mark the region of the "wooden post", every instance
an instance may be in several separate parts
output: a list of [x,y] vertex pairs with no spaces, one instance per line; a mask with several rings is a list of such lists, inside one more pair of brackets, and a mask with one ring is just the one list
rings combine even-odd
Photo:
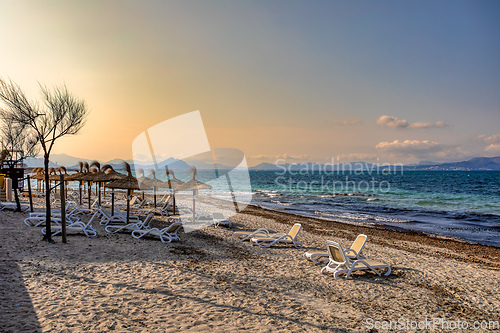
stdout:
[[130,223],[129,222],[130,214],[130,203],[131,195],[131,191],[129,188],[127,191],[127,209],[126,220],[126,224]]
[[230,177],[229,176],[227,172],[226,174],[226,179],[229,186],[229,188],[231,195],[234,207],[236,212],[239,213],[239,208],[236,199],[233,189]]
[[111,211],[111,216],[115,215],[114,214],[114,187],[112,190],[111,196],[112,200]]
[[91,209],[91,191],[92,191],[90,182],[88,182],[88,208]]
[[98,197],[98,202],[100,208],[101,205],[101,182],[98,183],[99,192]]
[[157,205],[156,190],[156,186],[153,187],[154,193],[154,207],[155,209]]
[[30,206],[30,212],[31,212],[35,211],[33,210],[33,206],[32,193],[30,181],[30,177],[31,176],[27,175],[28,189],[29,200]]
[[64,174],[60,174],[60,181],[61,209],[61,225],[62,241],[63,243],[67,243],[66,232],[66,209],[65,205],[66,205],[65,191],[65,187]]
[[82,181],[79,181],[79,203],[81,207],[82,204]]
[[175,196],[175,192],[173,189],[173,215],[177,214],[176,213],[176,205]]

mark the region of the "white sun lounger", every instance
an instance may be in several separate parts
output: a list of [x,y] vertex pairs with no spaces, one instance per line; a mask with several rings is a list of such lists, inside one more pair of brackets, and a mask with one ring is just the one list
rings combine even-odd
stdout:
[[[260,228],[254,231],[242,231],[234,232],[232,236],[234,240],[242,241],[249,240],[253,237],[271,237],[271,235],[276,235],[274,234],[270,234],[270,232],[265,228]],[[283,234],[278,234],[281,235]]]
[[[28,226],[38,227],[45,226],[46,224],[46,218],[45,216],[42,216],[38,217],[29,217],[24,220],[24,223]],[[56,223],[54,224],[60,225],[61,221],[61,218],[59,217],[52,217],[51,215],[51,223]]]
[[347,274],[345,279],[347,280],[353,271],[360,270],[371,270],[379,276],[381,275],[376,269],[385,269],[388,271],[383,275],[387,276],[391,273],[391,269],[389,265],[377,260],[372,260],[364,258],[353,260],[346,256],[346,252],[339,243],[331,241],[327,241],[327,247],[329,254],[329,261],[327,265],[321,269],[321,273],[329,272],[334,273],[334,277],[338,279],[338,275],[345,273]]
[[148,225],[151,221],[154,215],[154,214],[150,213],[144,220],[145,221],[138,221],[133,220],[133,222],[123,225],[114,225],[108,224],[105,228],[106,231],[110,233],[115,233],[123,231],[124,232],[131,232],[135,230],[148,229]]
[[[92,217],[86,225],[83,221],[78,221],[70,223],[66,226],[66,232],[82,232],[89,237],[93,237],[97,236],[97,231],[93,228],[92,223],[95,219],[96,221],[99,216],[99,212],[96,212]],[[52,236],[59,235],[62,231],[62,227],[59,225],[55,226],[51,226]],[[46,227],[42,228],[42,232],[45,236],[46,231]]]
[[[17,204],[13,202],[0,202],[0,211],[5,210],[3,209],[16,210],[17,208]],[[30,208],[30,206],[29,205],[21,204],[21,211],[24,212],[28,211]]]
[[230,228],[232,224],[230,220],[225,218],[225,217],[222,213],[218,212],[216,212],[212,214],[212,217],[214,222],[214,226],[217,227],[223,225],[221,226],[226,226],[229,228]]
[[181,240],[177,234],[182,224],[181,222],[176,222],[163,229],[153,228],[149,229],[135,230],[132,232],[132,236],[137,239],[141,238],[145,236],[150,236],[159,237],[163,243],[169,243],[176,240]]
[[[38,227],[47,225],[46,224],[46,214],[42,213],[30,213],[30,217],[26,218],[23,222],[28,226]],[[61,214],[56,212],[52,215],[51,213],[51,222],[60,225],[61,221]],[[80,220],[76,215],[72,215],[68,214],[66,217],[66,222],[68,223],[72,223],[77,222]]]
[[[106,225],[111,222],[120,222],[125,223],[127,222],[126,213],[127,212],[120,211],[116,209],[114,211],[114,215],[111,215],[111,211],[112,210],[101,207],[99,207],[98,211],[97,211],[101,217],[100,225]],[[130,213],[129,216],[129,222],[140,222],[140,221],[139,217]]]
[[[367,236],[363,234],[359,234],[349,249],[346,249],[346,256],[352,259],[358,259],[363,257],[362,252],[363,249],[367,240]],[[329,259],[329,251],[319,251],[317,252],[308,252],[304,253],[305,258],[317,264],[325,264]]]
[[270,247],[276,244],[291,244],[295,246],[293,247],[300,248],[304,246],[301,243],[297,241],[297,237],[301,229],[301,224],[296,223],[292,228],[288,234],[277,234],[270,236],[266,237],[254,236],[251,240],[252,243],[261,247],[266,248]]

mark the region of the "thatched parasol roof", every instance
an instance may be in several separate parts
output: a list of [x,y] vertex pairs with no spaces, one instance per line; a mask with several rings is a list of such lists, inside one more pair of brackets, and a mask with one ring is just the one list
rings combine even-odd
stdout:
[[80,170],[73,174],[69,175],[66,178],[65,176],[65,180],[70,181],[80,181],[79,177],[84,174],[84,166],[83,162],[79,161]]
[[44,168],[35,168],[31,171],[35,174],[29,178],[39,180],[44,180],[45,177],[44,172]]
[[137,177],[140,173],[142,175],[138,177],[137,178],[137,179],[140,189],[145,190],[145,189],[149,189],[153,187],[153,180],[144,176],[144,171],[142,168],[138,168],[136,171],[136,173]]
[[208,189],[212,189],[212,186],[204,183],[195,179],[196,174],[197,176],[197,171],[195,167],[191,167],[189,171],[193,172],[193,178],[187,182],[175,188],[176,191],[186,191],[197,190]]
[[[54,168],[50,168],[48,172],[52,174],[49,176],[49,180],[54,181],[59,181],[60,179],[60,174],[63,174],[63,170],[66,175],[66,168],[63,166],[60,167],[56,169]],[[59,174],[56,173],[59,172]]]
[[89,173],[89,165],[87,162],[83,163],[84,162],[79,162],[80,166],[80,171],[74,174],[69,175],[66,179],[66,180],[73,181],[84,181],[84,177]]
[[[100,162],[95,161],[90,165],[89,170],[90,172],[87,173],[81,177],[80,178],[79,176],[80,180],[87,181],[97,182],[101,182],[103,181],[98,179],[102,178],[106,174],[101,170],[100,166]],[[91,168],[94,167],[96,168]]]
[[114,169],[111,165],[107,164],[103,166],[101,170],[105,173],[101,179],[101,181],[107,182],[110,181],[122,179],[128,176],[126,175],[125,175],[114,170]]
[[165,175],[172,175],[172,178],[164,182],[165,186],[160,186],[158,187],[165,188],[169,188],[175,190],[181,185],[185,183],[184,182],[176,178],[173,171],[171,170],[167,170],[165,173]]
[[153,175],[153,178],[146,178],[147,180],[146,184],[150,186],[151,187],[158,187],[156,188],[162,187],[160,188],[168,187],[168,184],[165,184],[167,183],[156,178],[155,170],[153,169],[151,169],[149,173]]
[[136,178],[132,176],[131,168],[129,164],[126,162],[124,162],[128,175],[121,179],[115,180],[110,182],[106,184],[106,187],[110,188],[127,189],[134,189],[136,190],[141,189]]

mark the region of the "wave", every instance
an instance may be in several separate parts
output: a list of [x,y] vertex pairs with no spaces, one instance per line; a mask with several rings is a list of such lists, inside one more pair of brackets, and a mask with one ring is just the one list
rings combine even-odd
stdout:
[[385,223],[399,223],[397,224],[406,223],[414,223],[418,221],[405,219],[391,218],[385,217],[368,214],[362,213],[333,213],[329,212],[315,211],[314,213],[317,215],[326,216],[336,218],[353,220],[360,221],[373,221]]
[[282,206],[292,206],[295,204],[293,203],[288,203],[282,202],[278,200],[271,200],[271,202],[275,203]]

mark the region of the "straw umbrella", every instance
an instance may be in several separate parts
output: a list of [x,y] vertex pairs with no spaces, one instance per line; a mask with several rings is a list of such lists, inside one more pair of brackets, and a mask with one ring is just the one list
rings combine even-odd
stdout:
[[[122,179],[126,177],[126,175],[120,173],[115,171],[111,165],[107,164],[103,166],[101,170],[104,172],[104,175],[100,176],[100,180],[106,183],[112,181]],[[112,192],[111,194],[112,198],[111,215],[114,215],[114,188],[112,188]]]
[[124,162],[126,170],[128,174],[124,178],[112,181],[106,184],[106,187],[110,188],[127,189],[127,218],[126,222],[129,223],[130,209],[130,200],[131,190],[135,190],[140,189],[138,182],[136,178],[132,176],[131,166],[126,162]]
[[[89,173],[90,171],[90,167],[88,162],[84,162],[84,167],[86,171],[86,173]],[[86,183],[87,185],[86,189],[88,193],[90,190],[89,186],[90,182],[83,182]],[[88,203],[89,208],[89,210],[91,205],[90,202],[90,194],[88,195],[89,197],[89,205]],[[81,175],[82,181],[83,181],[84,175]]]
[[[66,167],[62,166],[52,170],[53,174],[49,176],[49,180],[52,181],[56,182],[60,181],[60,175],[64,173],[66,175],[67,175],[67,171]],[[55,189],[55,192],[57,192],[57,186]],[[59,172],[59,174],[56,173]],[[67,192],[66,193],[67,195]]]
[[44,179],[44,168],[35,168],[31,172],[35,174],[30,178],[38,180],[37,181],[37,190],[40,191],[41,191],[40,185],[42,180]]
[[88,163],[79,162],[80,166],[80,171],[76,172],[76,173],[69,176],[68,177],[69,181],[78,181],[79,183],[79,193],[80,205],[82,205],[82,196],[83,198],[82,191],[82,185],[84,185],[84,177],[87,175],[89,166]]
[[[91,183],[93,180],[93,176],[90,174],[93,172],[91,172],[89,164],[85,161],[83,164],[83,170],[84,172],[79,175],[75,175],[72,179],[73,180],[77,180],[88,183],[87,184],[88,204],[88,208],[91,209]],[[95,168],[94,171],[95,173]]]
[[153,188],[154,194],[154,207],[155,209],[157,205],[156,194],[156,189],[161,187],[162,188],[167,188],[168,186],[167,182],[162,181],[157,179],[155,174],[155,170],[153,169],[152,169],[149,171],[152,176],[154,177],[152,179],[148,178],[146,178],[147,180],[146,184],[151,187]]
[[195,178],[197,174],[197,169],[194,167],[192,167],[188,170],[193,173],[193,175],[192,179],[176,188],[176,191],[192,191],[193,193],[193,211],[192,209],[193,217],[193,224],[195,221],[195,197],[197,194],[198,190],[207,189],[212,189],[212,186],[199,181],[195,179]]
[[[100,207],[101,205],[101,186],[103,182],[103,180],[101,180],[105,177],[105,173],[101,168],[100,163],[96,161],[94,161],[90,166],[91,168],[94,167],[96,168],[90,170],[91,172],[84,176],[83,179],[84,180],[91,182],[96,182],[98,185],[98,203]],[[89,192],[89,202],[90,200],[90,190]]]
[[[142,198],[144,201],[144,190],[146,189],[150,189],[152,186],[152,180],[149,178],[145,177],[145,174],[143,169],[142,168],[138,168],[137,170],[136,168],[136,173],[138,184],[141,190],[143,190],[142,193]],[[141,176],[138,175],[141,174]]]
[[172,190],[173,200],[173,214],[175,215],[176,204],[175,201],[175,196],[176,188],[185,183],[175,177],[174,171],[170,170],[166,170],[165,175],[172,175],[172,178],[163,183],[167,186],[164,187]]
[[[57,176],[56,175],[57,173],[55,168],[51,167],[49,169],[49,185],[48,183],[49,188],[51,187],[52,183],[52,181],[55,181]],[[56,191],[57,193],[57,188]]]
[[84,166],[83,162],[79,161],[80,170],[73,174],[69,175],[66,179],[69,181],[78,181],[79,183],[79,204],[82,205],[82,181],[83,180],[79,179],[84,173]]

